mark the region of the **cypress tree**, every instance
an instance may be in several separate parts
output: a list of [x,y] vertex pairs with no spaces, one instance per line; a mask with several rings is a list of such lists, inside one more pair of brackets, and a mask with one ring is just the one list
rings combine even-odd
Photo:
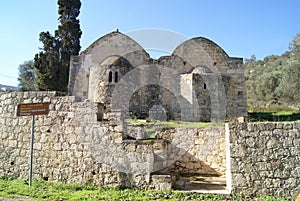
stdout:
[[80,44],[80,40],[82,33],[80,27],[79,21],[77,18],[80,13],[81,4],[80,0],[58,0],[58,11],[60,24],[58,28],[58,35],[60,42],[60,65],[61,63],[60,69],[59,82],[61,86],[61,91],[67,91],[68,80],[69,76],[69,69],[70,59],[71,55],[78,55],[81,47]]
[[82,33],[80,29],[79,21],[77,18],[80,12],[81,3],[80,0],[58,0],[58,8],[59,20],[60,24],[53,37],[49,32],[41,32],[40,35],[39,40],[43,43],[43,47],[41,52],[35,55],[34,62],[34,66],[36,70],[37,86],[39,90],[54,90],[58,91],[67,92],[67,88],[69,76],[69,67],[70,59],[71,55],[78,55],[80,50],[80,40]]

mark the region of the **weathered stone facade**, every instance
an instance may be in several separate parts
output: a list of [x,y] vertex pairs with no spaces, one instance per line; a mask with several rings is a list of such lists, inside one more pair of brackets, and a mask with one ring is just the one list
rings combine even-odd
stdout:
[[228,125],[227,132],[228,141],[230,148],[230,169],[228,166],[228,172],[232,190],[233,193],[241,193],[253,195],[266,195],[289,196],[295,195],[300,189],[300,121],[296,122],[264,123],[251,124],[243,123],[233,123]]
[[15,92],[11,93],[0,93],[0,175],[6,174],[25,179],[28,178],[31,117],[16,117],[16,107],[20,103],[50,102],[50,112],[48,116],[35,116],[35,135],[33,168],[34,178],[41,178],[58,181],[82,183],[91,183],[98,186],[124,186],[148,189],[166,189],[171,188],[177,178],[173,175],[186,174],[211,175],[220,175],[227,178],[226,188],[228,192],[263,195],[292,195],[299,189],[300,181],[299,141],[300,122],[280,123],[260,123],[256,124],[238,123],[229,123],[226,127],[190,128],[170,128],[158,125],[130,125],[122,121],[120,111],[113,111],[106,115],[107,121],[98,121],[98,103],[90,102],[76,102],[73,96],[59,96],[54,92]]
[[[149,112],[153,106],[161,106],[165,112],[164,116],[169,120],[200,121],[223,121],[227,119],[243,116],[247,116],[245,84],[243,60],[240,58],[229,57],[224,50],[213,42],[205,38],[199,37],[188,40],[179,45],[174,51],[171,56],[166,56],[162,57],[157,60],[152,59],[140,45],[126,35],[117,31],[108,34],[100,38],[78,56],[72,57],[70,67],[69,95],[75,96],[75,101],[83,101],[87,99],[93,102],[98,102],[104,106],[103,113],[109,113],[112,107],[120,110],[126,116],[141,118],[146,118],[150,116]],[[118,95],[113,96],[114,88],[122,88]],[[119,101],[122,105],[113,105],[112,101]]]
[[[225,161],[223,156],[225,152],[225,132],[218,132],[225,129],[205,128],[164,128],[160,130],[156,127],[157,135],[155,139],[150,139],[144,133],[140,140],[128,139],[124,133],[134,133],[130,127],[123,122],[119,111],[114,111],[107,115],[107,121],[97,121],[98,104],[93,102],[76,102],[74,96],[56,96],[56,92],[14,92],[12,93],[0,93],[0,175],[7,174],[20,178],[28,178],[31,117],[16,117],[16,106],[21,103],[50,102],[50,111],[48,116],[35,116],[34,171],[34,177],[67,182],[86,183],[92,183],[98,186],[125,186],[141,188],[160,188],[173,185],[170,175],[152,177],[150,173],[159,172],[164,169],[164,174],[177,172],[194,173],[208,173],[225,174]],[[171,181],[169,184],[158,184],[157,181]],[[211,146],[202,148],[203,144]]]
[[292,195],[299,187],[300,164],[299,157],[300,153],[299,136],[300,122],[286,123],[263,123],[257,124],[235,123],[204,128],[168,127],[158,123],[154,124],[131,125],[126,119],[135,117],[150,118],[160,120],[207,121],[221,121],[247,116],[243,59],[229,57],[222,49],[213,42],[201,37],[188,40],[179,45],[170,56],[161,57],[157,60],[152,60],[142,47],[126,35],[113,31],[99,39],[79,55],[71,58],[69,96],[60,96],[55,92],[24,92],[0,93],[0,175],[6,174],[21,178],[27,178],[29,169],[29,153],[31,117],[16,117],[17,105],[21,103],[31,103],[50,102],[50,115],[35,116],[35,135],[33,169],[34,177],[66,182],[89,183],[99,186],[124,186],[145,189],[158,189],[162,190],[172,188],[179,174],[194,175],[217,175],[227,179],[226,188],[229,193]]

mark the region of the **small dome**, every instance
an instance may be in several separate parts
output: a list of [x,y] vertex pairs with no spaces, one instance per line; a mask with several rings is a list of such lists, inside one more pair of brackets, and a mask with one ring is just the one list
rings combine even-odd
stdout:
[[203,66],[199,66],[197,67],[193,70],[193,73],[197,73],[201,74],[208,73],[214,73],[211,71],[212,70],[207,67]]
[[124,58],[120,56],[111,56],[107,58],[100,64],[103,65],[107,65],[122,66],[131,66],[131,64]]

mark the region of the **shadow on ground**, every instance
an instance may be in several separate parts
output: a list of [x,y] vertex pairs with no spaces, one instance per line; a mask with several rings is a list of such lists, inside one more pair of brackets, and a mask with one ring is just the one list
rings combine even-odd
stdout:
[[300,120],[300,111],[296,112],[291,113],[293,114],[278,114],[271,112],[249,112],[248,115],[250,122],[265,121],[295,121]]
[[179,190],[193,191],[194,190],[205,190],[209,191],[214,190],[226,190],[226,180],[225,175],[221,176],[215,175],[200,175],[202,174],[194,175],[186,175],[182,174],[184,175],[179,175],[179,176],[174,186],[174,189]]

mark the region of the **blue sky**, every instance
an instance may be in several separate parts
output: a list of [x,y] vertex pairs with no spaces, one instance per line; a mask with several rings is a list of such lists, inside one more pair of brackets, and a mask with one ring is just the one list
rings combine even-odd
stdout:
[[[254,53],[259,60],[271,54],[279,55],[288,50],[289,43],[300,29],[299,23],[300,17],[300,0],[254,0],[250,1],[242,0],[185,0],[154,0],[150,1],[142,0],[109,0],[82,0],[81,13],[79,17],[82,31],[81,45],[83,50],[102,35],[118,29],[124,33],[139,29],[152,28],[162,29],[176,32],[190,38],[200,36],[206,37],[212,40],[222,47],[230,56],[248,58]],[[0,84],[17,85],[18,66],[28,60],[32,59],[42,45],[38,40],[39,32],[46,31],[54,32],[58,25],[57,0],[8,0],[10,1],[1,1],[0,12]]]

